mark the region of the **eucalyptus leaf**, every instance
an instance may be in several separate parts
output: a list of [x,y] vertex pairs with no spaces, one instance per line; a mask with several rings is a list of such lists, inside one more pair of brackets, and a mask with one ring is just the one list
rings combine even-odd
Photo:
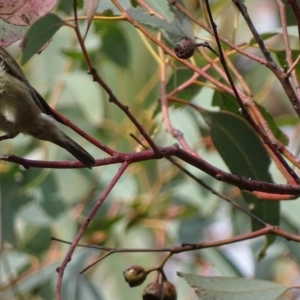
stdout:
[[[10,171],[5,174],[1,174],[0,188],[0,192],[1,210],[0,214],[1,222],[4,226],[0,226],[2,242],[6,241],[14,245],[16,241],[15,239],[16,221],[18,214],[23,207],[31,201],[32,197],[19,190],[25,185],[23,172],[18,172],[18,167],[13,167]],[[19,180],[17,180],[17,176],[19,176]],[[27,172],[26,175],[29,173],[31,172]],[[29,176],[25,177],[28,178]]]
[[195,291],[201,300],[251,300],[256,299],[275,300],[286,292],[289,288],[274,282],[263,280],[251,279],[228,277],[208,277],[197,275],[177,272],[178,276],[183,277],[191,287],[198,289]]
[[133,18],[139,22],[145,25],[147,25],[155,29],[160,29],[164,35],[171,43],[175,43],[185,37],[185,35],[177,26],[174,22],[174,21],[169,22],[154,15],[151,15],[145,10],[140,7],[136,7],[138,8],[131,8],[127,10],[127,13]]
[[103,28],[102,41],[103,44],[102,49],[109,58],[120,66],[125,67],[129,67],[129,61],[130,57],[129,48],[128,42],[123,31],[119,25],[109,22],[103,22],[102,27]]
[[[227,112],[222,111],[218,112],[209,112],[209,124],[211,128],[211,135],[215,146],[226,164],[232,173],[250,180],[259,180],[271,183],[272,179],[268,171],[271,161],[269,156],[261,140],[249,124],[242,118],[234,114]],[[277,226],[279,222],[279,211],[280,207],[279,202],[274,202],[261,201],[253,195],[243,191],[243,196],[251,209],[252,213],[260,217],[266,222]],[[254,220],[252,224],[253,230],[261,228]]]
[[268,154],[256,132],[252,128],[243,118],[229,112],[221,111],[219,112],[209,112],[210,120],[211,132],[214,143],[218,151],[228,166],[232,173],[241,176],[252,179],[273,182],[268,170],[271,161]]
[[269,127],[274,135],[278,140],[282,142],[283,145],[288,145],[289,139],[287,135],[279,128],[274,119],[272,115],[261,105],[257,103],[256,104],[257,107],[268,124]]
[[60,28],[62,26],[65,24],[61,18],[55,14],[50,13],[37,20],[30,28],[27,32],[23,42],[23,54],[21,60],[21,64],[23,65],[47,43],[50,42],[49,41]]
[[145,2],[157,12],[163,16],[169,21],[172,19],[173,15],[174,14],[170,11],[168,2],[166,1],[149,0],[145,0]]
[[[108,10],[109,10],[115,15],[119,14],[120,13],[117,7],[113,4],[111,0],[100,0],[100,4],[99,4],[96,12],[99,14],[100,14]],[[130,0],[119,0],[118,2],[121,4],[124,9],[127,9],[131,7],[131,3]]]
[[[212,102],[212,106],[215,106],[220,107],[221,110],[225,110],[240,116],[239,111],[240,106],[239,106],[238,102],[234,96],[230,94],[222,92],[218,92],[216,91],[213,98]],[[287,136],[280,129],[276,123],[273,117],[263,106],[258,103],[255,103],[255,104],[262,115],[267,122],[269,127],[276,138],[280,141],[285,145],[287,145],[289,141]]]
[[[273,29],[268,32],[262,33],[261,32],[260,37],[263,39],[261,40],[266,40],[276,35],[284,33],[283,32],[281,27],[278,28],[274,29]],[[293,26],[287,26],[288,36],[291,36],[298,37],[298,27],[295,25],[291,25]],[[256,38],[252,38],[249,43],[251,45],[253,45],[257,43],[255,39]]]
[[[174,22],[178,29],[182,32],[183,36],[188,38],[192,40],[194,40],[194,36],[192,27],[190,19],[184,14],[172,5],[170,4],[169,3],[170,9],[174,14]],[[177,2],[181,2],[181,5],[184,6],[181,0]]]
[[[167,86],[167,93],[169,93],[185,82],[190,78],[192,77],[194,73],[192,70],[184,68],[178,68],[172,75],[169,80]],[[202,89],[202,87],[194,84],[194,85],[189,86],[189,88],[183,90],[178,92],[176,96],[179,98],[182,98],[188,101],[191,101],[194,96]],[[181,106],[179,103],[175,103],[176,105]]]
[[[274,53],[276,56],[278,60],[281,67],[287,69],[288,67],[287,62],[287,58],[286,51],[284,50],[280,51],[274,51]],[[293,50],[291,50],[292,61],[296,61],[297,58],[299,54],[299,50],[297,49]],[[300,67],[298,63],[295,67],[296,74],[299,74],[300,70]]]
[[214,94],[212,102],[212,106],[217,107],[218,107],[222,110],[226,110],[227,111],[235,114],[239,114],[238,109],[239,111],[240,106],[239,106],[238,102],[234,96],[228,93],[220,92],[215,91]]

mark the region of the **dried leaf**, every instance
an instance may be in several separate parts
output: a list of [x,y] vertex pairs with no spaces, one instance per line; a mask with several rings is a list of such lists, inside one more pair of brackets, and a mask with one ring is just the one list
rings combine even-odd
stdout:
[[46,14],[50,12],[56,4],[57,0],[0,0],[0,10],[1,8],[0,18],[5,21],[11,24],[16,25],[26,26],[30,25],[35,21]]
[[85,0],[85,7],[87,18],[88,23],[87,26],[86,35],[88,31],[92,21],[95,13],[98,7],[100,0]]

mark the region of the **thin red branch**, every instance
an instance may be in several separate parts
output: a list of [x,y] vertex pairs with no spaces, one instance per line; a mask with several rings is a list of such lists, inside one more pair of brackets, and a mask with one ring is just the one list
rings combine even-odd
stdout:
[[[282,237],[296,242],[300,242],[300,236],[298,235],[292,234],[284,230],[277,226],[274,226],[267,224],[264,228],[251,232],[239,235],[225,239],[217,240],[218,241],[201,242],[193,244],[187,243],[183,243],[179,246],[166,247],[162,248],[123,248],[119,249],[111,247],[100,246],[88,244],[89,245],[82,244],[78,244],[77,246],[86,248],[97,249],[103,251],[107,251],[108,253],[104,255],[91,265],[88,268],[98,262],[102,260],[106,257],[115,253],[129,253],[162,252],[169,252],[171,255],[168,256],[168,258],[172,255],[189,251],[194,251],[203,249],[208,248],[217,247],[234,243],[251,239],[255,238],[269,234],[274,234]],[[67,244],[71,244],[73,243],[53,237],[50,239]],[[80,272],[83,273],[87,268]]]
[[287,2],[291,7],[297,20],[298,31],[299,41],[300,39],[300,6],[297,0],[287,0]]
[[199,156],[198,153],[193,150],[189,145],[184,137],[184,134],[173,126],[170,117],[169,113],[168,98],[166,93],[167,77],[167,63],[164,58],[162,51],[160,51],[160,55],[162,63],[161,64],[161,77],[160,81],[161,91],[161,98],[160,96],[161,101],[162,113],[167,130],[172,136],[178,140],[182,148],[196,156]]
[[120,168],[112,180],[105,189],[100,197],[94,206],[81,226],[68,251],[68,252],[60,266],[57,268],[58,276],[56,288],[56,294],[57,300],[61,300],[61,291],[64,272],[68,264],[71,260],[73,254],[80,240],[86,229],[101,206],[113,188],[126,170],[130,163],[125,161]]
[[[171,146],[162,148],[160,150],[163,156],[174,156],[199,169],[218,180],[231,184],[243,190],[264,192],[267,193],[283,195],[300,195],[300,185],[294,186],[287,184],[279,184],[269,183],[261,181],[248,179],[241,176],[232,174],[224,171],[210,164],[206,161],[200,158],[195,156],[180,148],[176,144]],[[158,159],[152,149],[151,149],[140,152],[128,153],[121,153],[116,156],[96,160],[96,165],[101,166],[126,162],[132,163],[149,160]],[[15,162],[28,167],[51,168],[61,168],[80,167],[78,162],[72,163],[68,162],[52,162],[36,161],[15,157],[17,156],[8,156],[10,157],[0,159],[7,161]]]
[[51,111],[63,121],[64,124],[69,127],[84,138],[102,150],[111,156],[117,155],[117,152],[110,148],[105,145],[88,134],[73,123],[67,118],[62,115],[57,111],[55,109],[51,108]]
[[[292,79],[295,87],[299,87],[299,82],[296,73],[295,69],[290,69],[293,65],[292,52],[288,34],[288,28],[286,16],[286,6],[283,0],[277,0],[277,1],[279,8],[281,22],[281,26],[283,31],[283,35],[285,46],[286,60],[288,64],[289,68],[291,71],[289,74],[287,71],[287,76],[292,76]],[[300,90],[296,89],[297,94],[299,99],[300,97]]]
[[[208,13],[216,40],[220,56],[221,63],[227,76],[235,96],[242,110],[242,114],[249,123],[260,136],[264,142],[269,147],[276,157],[287,171],[298,184],[300,183],[300,179],[293,169],[289,165],[281,155],[276,147],[269,138],[263,130],[256,123],[246,108],[236,87],[226,63],[218,33],[216,24],[214,23],[208,0],[204,0],[206,4]],[[241,10],[243,7],[243,14],[246,15],[247,11],[245,12],[246,7],[237,0],[233,0],[235,3]],[[274,60],[268,56],[268,52],[265,47],[261,45],[262,49],[265,53],[266,59],[270,62]],[[249,21],[252,25],[251,30],[256,31],[249,17]],[[263,43],[258,34],[257,40],[258,39],[259,44]],[[299,107],[299,114],[300,112],[300,105]]]
[[300,101],[297,96],[289,80],[289,78],[278,66],[274,61],[270,53],[267,49],[263,41],[252,22],[250,17],[247,11],[247,7],[239,0],[232,0],[243,16],[248,26],[251,31],[254,38],[258,44],[261,50],[267,61],[267,65],[280,82],[292,105],[299,117],[300,115]]
[[130,112],[129,107],[121,103],[110,88],[105,82],[94,67],[92,62],[89,56],[82,37],[78,26],[76,26],[75,29],[76,34],[82,50],[89,69],[88,73],[92,75],[93,80],[100,84],[105,91],[108,95],[109,97],[109,101],[113,103],[122,110],[136,127],[144,137],[150,146],[154,151],[158,157],[161,155],[160,150],[158,147],[144,128],[138,121],[132,113]]

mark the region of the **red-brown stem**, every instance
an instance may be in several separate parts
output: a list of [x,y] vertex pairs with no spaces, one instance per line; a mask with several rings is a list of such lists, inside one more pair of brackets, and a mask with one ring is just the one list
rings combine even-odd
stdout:
[[[300,242],[300,235],[292,234],[284,230],[277,226],[273,226],[268,223],[264,228],[251,232],[243,234],[238,235],[230,238],[214,241],[205,242],[201,242],[193,244],[187,243],[182,243],[182,245],[178,246],[159,248],[126,248],[118,249],[110,247],[91,245],[78,244],[78,246],[87,248],[96,249],[109,252],[106,256],[116,253],[124,253],[128,252],[132,253],[155,252],[169,252],[172,254],[176,254],[189,251],[193,251],[208,248],[217,247],[234,243],[255,238],[269,234],[274,234],[282,237],[296,242]],[[52,236],[52,240],[53,240],[68,244],[73,244],[70,242],[66,241],[53,237]]]
[[94,206],[81,226],[68,251],[61,265],[57,268],[58,276],[56,288],[56,299],[61,300],[61,293],[63,277],[65,269],[72,258],[72,256],[80,240],[86,229],[97,212],[113,188],[126,170],[130,163],[125,161],[120,168],[114,177],[105,189],[101,196],[98,200]]
[[81,129],[76,125],[73,123],[68,119],[52,108],[51,107],[51,111],[63,121],[64,124],[69,127],[77,133],[96,146],[111,156],[117,155],[117,152],[110,148],[105,145],[88,134]]
[[[109,97],[109,101],[113,103],[121,109],[127,116],[140,132],[144,137],[152,149],[153,149],[157,156],[161,156],[160,150],[158,147],[144,128],[130,111],[128,106],[125,105],[120,102],[113,92],[97,72],[97,70],[95,69],[89,56],[82,37],[78,26],[76,26],[75,29],[76,34],[84,56],[89,69],[88,73],[92,75],[93,80],[100,84],[105,91],[108,95]],[[76,17],[75,20],[77,21]]]
[[[300,185],[294,186],[287,184],[276,184],[255,180],[251,180],[224,171],[210,164],[204,160],[189,153],[183,149],[179,148],[176,144],[171,146],[159,149],[164,156],[174,156],[199,169],[218,180],[224,182],[234,185],[242,190],[257,191],[274,194],[285,195],[300,195]],[[96,166],[101,166],[119,163],[128,162],[132,163],[149,160],[158,159],[152,149],[151,149],[140,152],[128,153],[121,153],[116,156],[96,160]],[[27,166],[31,166],[43,168],[47,168],[52,167],[53,162],[38,162],[21,158],[14,156],[10,156],[6,158],[0,158],[3,160],[14,162]],[[65,164],[65,168],[70,167],[71,163],[61,163],[57,163],[56,168],[60,164],[60,169]]]
[[[288,28],[286,16],[286,6],[283,2],[282,0],[277,0],[277,1],[279,8],[281,22],[281,26],[283,31],[283,35],[285,46],[286,60],[290,69],[293,65],[292,52],[289,39],[287,28]],[[293,81],[295,87],[297,87],[296,90],[298,97],[300,100],[300,95],[299,82],[296,73],[295,69],[293,69],[290,74],[289,72],[288,75],[289,77],[291,73]]]

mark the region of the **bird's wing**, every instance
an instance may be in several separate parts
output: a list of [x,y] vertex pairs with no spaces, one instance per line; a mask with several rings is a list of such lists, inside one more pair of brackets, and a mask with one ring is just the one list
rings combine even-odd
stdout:
[[39,106],[42,111],[48,115],[52,116],[55,120],[63,124],[65,124],[65,122],[56,115],[48,104],[40,94],[31,86],[30,85],[31,89],[30,92],[32,96],[32,97],[37,105]]
[[5,71],[11,75],[24,83],[28,88],[28,90],[32,97],[35,102],[41,110],[43,112],[46,114],[50,115],[55,119],[60,122],[64,124],[64,122],[55,115],[48,104],[40,94],[31,86],[22,70],[19,65],[15,60],[4,48],[0,47],[0,63],[1,61],[5,70]]

